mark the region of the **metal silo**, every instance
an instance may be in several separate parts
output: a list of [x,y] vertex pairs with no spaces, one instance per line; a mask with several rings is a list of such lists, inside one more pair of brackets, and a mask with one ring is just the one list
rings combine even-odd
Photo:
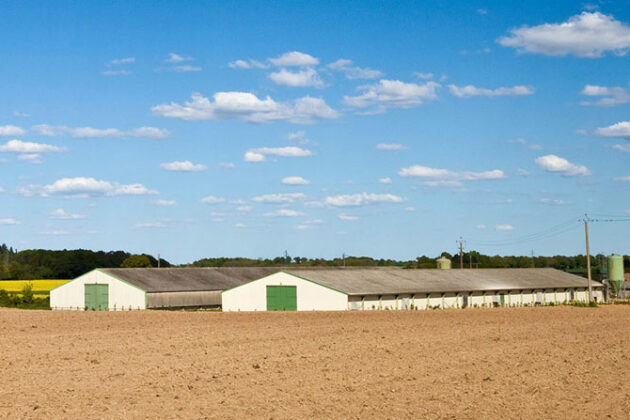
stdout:
[[436,260],[437,262],[437,268],[440,269],[451,269],[451,260],[443,256]]
[[613,288],[615,295],[619,295],[624,278],[624,266],[623,257],[619,255],[613,254],[608,257],[608,277],[609,281]]

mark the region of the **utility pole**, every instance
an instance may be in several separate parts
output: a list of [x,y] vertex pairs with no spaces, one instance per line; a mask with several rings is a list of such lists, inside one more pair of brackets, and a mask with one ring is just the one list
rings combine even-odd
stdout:
[[535,268],[534,251],[533,248],[531,251],[532,267],[533,268]]
[[463,269],[463,240],[461,236],[458,241],[455,241],[459,243],[459,247],[460,265],[460,269]]
[[592,289],[591,265],[590,258],[589,238],[588,227],[588,223],[589,219],[586,213],[584,218],[585,236],[586,253],[587,263],[587,270],[588,284],[589,302],[593,302]]
[[471,270],[473,265],[472,260],[472,249],[469,253],[469,267]]
[[346,267],[346,258],[345,253],[342,254],[343,262],[343,267]]
[[157,264],[157,268],[160,268],[161,266],[161,260],[160,255],[158,252]]

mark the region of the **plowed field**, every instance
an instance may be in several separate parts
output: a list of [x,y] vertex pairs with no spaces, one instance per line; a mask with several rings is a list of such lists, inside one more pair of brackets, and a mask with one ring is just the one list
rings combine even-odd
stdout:
[[429,311],[313,313],[228,313],[155,311],[99,313],[0,310],[0,418],[175,418],[302,419],[405,418],[630,418],[630,306],[590,308],[560,307]]

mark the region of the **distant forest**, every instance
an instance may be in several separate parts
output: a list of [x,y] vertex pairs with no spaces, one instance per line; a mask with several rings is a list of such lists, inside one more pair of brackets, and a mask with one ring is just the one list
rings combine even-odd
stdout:
[[[158,267],[158,261],[152,256],[143,254],[140,256],[121,251],[59,250],[28,250],[18,251],[4,244],[0,248],[0,280],[17,279],[72,279],[96,268],[110,268],[140,266]],[[460,258],[458,254],[443,253],[433,257],[423,256],[407,261],[348,256],[344,258],[324,259],[312,259],[301,257],[282,256],[271,259],[225,258],[205,258],[181,267],[234,267],[257,266],[274,267],[287,266],[328,267],[351,266],[394,266],[407,269],[427,269],[436,268],[436,258],[443,256],[452,260],[452,268],[459,268]],[[464,268],[510,268],[549,267],[586,276],[586,259],[585,255],[569,256],[541,256],[532,258],[527,256],[489,256],[472,251],[463,255]],[[599,279],[605,271],[605,255],[596,255],[591,258],[593,279]],[[625,271],[630,271],[630,256],[624,256]],[[168,261],[161,259],[160,267],[171,267]]]

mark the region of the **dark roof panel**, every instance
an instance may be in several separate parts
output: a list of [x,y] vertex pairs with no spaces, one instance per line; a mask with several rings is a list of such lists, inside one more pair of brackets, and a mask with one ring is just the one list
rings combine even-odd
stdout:
[[[550,268],[464,269],[441,270],[437,269],[358,269],[348,270],[336,268],[334,269],[289,269],[288,272],[352,295],[369,295],[418,293],[493,291],[518,290],[525,289],[578,288],[587,287],[588,283],[586,278]],[[593,281],[593,287],[601,287],[600,283]]]
[[265,267],[223,267],[221,268],[126,268],[100,269],[102,271],[134,285],[147,292],[207,291],[225,290],[279,271],[277,268]]

